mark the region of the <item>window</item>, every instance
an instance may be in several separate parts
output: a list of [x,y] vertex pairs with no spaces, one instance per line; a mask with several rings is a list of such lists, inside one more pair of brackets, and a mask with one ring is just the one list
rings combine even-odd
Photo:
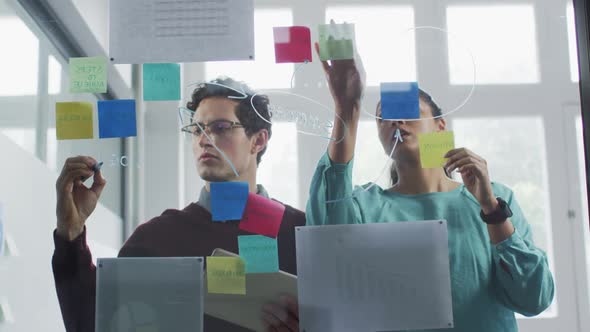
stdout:
[[567,31],[568,35],[569,55],[570,70],[570,74],[572,82],[578,82],[579,80],[578,66],[577,49],[577,40],[575,26],[575,20],[573,4],[571,2],[567,4],[566,9]]
[[220,75],[225,75],[246,83],[250,86],[257,89],[266,88],[290,88],[293,74],[293,64],[276,64],[274,56],[274,46],[273,27],[280,26],[291,26],[293,21],[291,9],[259,9],[255,11],[255,61],[232,61],[208,62],[205,64],[207,81],[213,79]]
[[326,11],[326,24],[332,19],[337,23],[355,23],[355,40],[357,48],[362,58],[367,76],[367,85],[377,86],[382,82],[416,81],[416,75],[414,15],[413,9],[408,6],[339,6],[335,7],[328,7]]
[[[521,208],[528,222],[531,226],[535,244],[547,253],[551,270],[554,271],[553,266],[552,232],[551,228],[547,162],[547,157],[545,153],[545,145],[544,124],[541,117],[533,116],[529,117],[497,118],[457,119],[452,121],[457,147],[466,147],[487,160],[491,179],[506,185],[512,189]],[[543,313],[541,317],[556,317],[557,297],[552,306]],[[505,134],[497,135],[498,131]],[[489,141],[493,136],[493,142]]]
[[[585,226],[584,231],[587,275],[588,277],[588,285],[590,288],[590,233],[588,228],[589,222],[588,200],[586,188],[584,183],[581,183],[580,196],[582,209],[583,221]],[[579,179],[586,179],[585,158],[584,150],[583,129],[581,116],[578,116],[576,122],[577,145],[578,159]]]
[[50,55],[48,65],[48,94],[59,94],[61,91],[61,77],[62,67],[60,63],[56,59],[54,56]]
[[496,6],[450,6],[447,10],[447,27],[449,34],[449,67],[451,84],[464,85],[473,83],[473,67],[472,60],[465,48],[472,52],[475,62],[477,84],[512,84],[539,83],[539,74],[536,43],[534,9],[532,5],[498,5]]
[[304,208],[299,201],[299,193],[298,186],[293,184],[299,183],[298,178],[298,160],[297,129],[295,123],[279,122],[272,123],[272,136],[270,140],[266,151],[262,158],[257,174],[257,182],[262,184],[268,192],[271,198],[274,198],[296,208]]
[[34,95],[37,93],[39,40],[29,29],[22,20],[15,16],[0,16],[0,31],[3,31],[3,50],[0,54],[0,71],[5,79],[0,80],[0,96]]

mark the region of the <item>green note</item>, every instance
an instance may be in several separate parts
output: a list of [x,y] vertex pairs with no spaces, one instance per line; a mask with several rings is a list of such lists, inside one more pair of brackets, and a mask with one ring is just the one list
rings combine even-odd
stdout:
[[454,148],[454,135],[452,131],[440,131],[442,132],[437,132],[421,134],[418,135],[420,156],[422,168],[432,168],[443,167],[446,161],[445,154]]
[[79,58],[69,58],[70,93],[107,93],[107,61],[105,57],[81,57]]
[[260,235],[246,235],[238,237],[239,250],[239,254],[245,262],[246,266],[246,273],[270,273],[279,271],[279,265],[277,241],[276,239]]
[[320,58],[322,61],[331,60],[353,59],[354,55],[354,24],[339,24],[331,23],[329,24],[322,24],[318,26],[319,34]]
[[207,257],[206,260],[207,285],[209,293],[222,294],[229,294],[246,295],[245,265],[243,261],[240,257]]
[[93,139],[93,106],[91,103],[83,102],[58,102],[56,105],[56,132],[58,140],[81,139]]
[[149,101],[180,100],[180,65],[175,63],[147,63],[143,65],[143,100]]

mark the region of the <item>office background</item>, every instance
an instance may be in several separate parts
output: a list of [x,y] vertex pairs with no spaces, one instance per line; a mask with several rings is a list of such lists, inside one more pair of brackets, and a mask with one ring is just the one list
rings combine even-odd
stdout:
[[[245,81],[257,89],[277,89],[306,96],[323,104],[332,105],[318,60],[303,66],[274,63],[272,26],[303,25],[311,27],[314,41],[317,25],[331,19],[356,23],[356,41],[368,74],[364,108],[372,113],[379,96],[379,82],[417,80],[447,112],[459,106],[475,87],[466,105],[446,118],[456,137],[456,145],[468,147],[488,160],[492,178],[513,188],[533,229],[535,242],[548,253],[557,288],[554,304],[539,317],[518,319],[521,331],[590,331],[590,249],[573,6],[566,0],[518,1],[496,0],[297,1],[277,0],[255,0],[256,61],[252,62],[182,63],[182,87],[223,74]],[[196,173],[189,140],[179,132],[177,109],[183,102],[141,102],[141,66],[117,65],[110,67],[107,95],[68,94],[68,57],[108,55],[108,1],[76,0],[53,0],[45,2],[21,0],[0,0],[0,144],[3,155],[0,168],[0,192],[6,236],[4,257],[0,257],[0,331],[63,330],[51,272],[50,259],[53,249],[51,233],[55,225],[55,179],[67,157],[74,155],[91,155],[105,162],[104,173],[108,181],[99,209],[88,223],[89,237],[94,256],[115,256],[121,244],[137,225],[159,214],[167,208],[181,208],[196,199],[202,184]],[[328,142],[299,132],[294,122],[276,122],[267,153],[259,169],[259,182],[265,185],[272,197],[304,210],[311,175]],[[56,141],[54,108],[57,101],[91,101],[114,98],[136,98],[138,107],[138,137],[124,139]],[[374,120],[366,116],[360,125],[354,180],[358,184],[376,179],[387,159],[377,138]],[[182,88],[185,103],[191,90]],[[378,183],[388,185],[385,176]]]

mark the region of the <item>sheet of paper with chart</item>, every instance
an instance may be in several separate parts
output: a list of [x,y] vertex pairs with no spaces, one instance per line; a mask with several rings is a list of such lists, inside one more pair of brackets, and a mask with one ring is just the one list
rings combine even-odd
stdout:
[[238,60],[254,60],[254,11],[253,0],[196,0],[192,1],[180,0],[110,0],[110,25],[109,55],[113,63],[183,62]]
[[381,223],[354,225],[310,226],[297,228],[296,235],[298,278],[298,291],[300,311],[300,326],[302,331],[312,332],[321,331],[390,331],[412,329],[425,329],[448,328],[453,326],[448,250],[447,221],[416,221],[415,222]]

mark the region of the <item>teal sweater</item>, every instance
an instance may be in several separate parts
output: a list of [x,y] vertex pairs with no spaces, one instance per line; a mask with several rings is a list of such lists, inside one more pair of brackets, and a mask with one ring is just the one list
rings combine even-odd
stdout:
[[[376,185],[365,191],[369,184],[352,189],[352,161],[346,164],[332,163],[326,152],[319,162],[311,184],[306,216],[308,225],[356,224],[443,219],[447,220],[452,299],[455,328],[437,331],[485,332],[518,331],[514,312],[527,316],[537,315],[551,304],[554,294],[554,284],[545,253],[534,245],[531,230],[511,190],[504,185],[492,183],[493,193],[507,201],[514,214],[510,219],[516,230],[511,237],[496,245],[491,244],[485,223],[481,220],[479,203],[463,185],[449,192],[439,192],[414,195],[405,195],[386,191]],[[334,203],[325,203],[331,200],[345,199]]]

